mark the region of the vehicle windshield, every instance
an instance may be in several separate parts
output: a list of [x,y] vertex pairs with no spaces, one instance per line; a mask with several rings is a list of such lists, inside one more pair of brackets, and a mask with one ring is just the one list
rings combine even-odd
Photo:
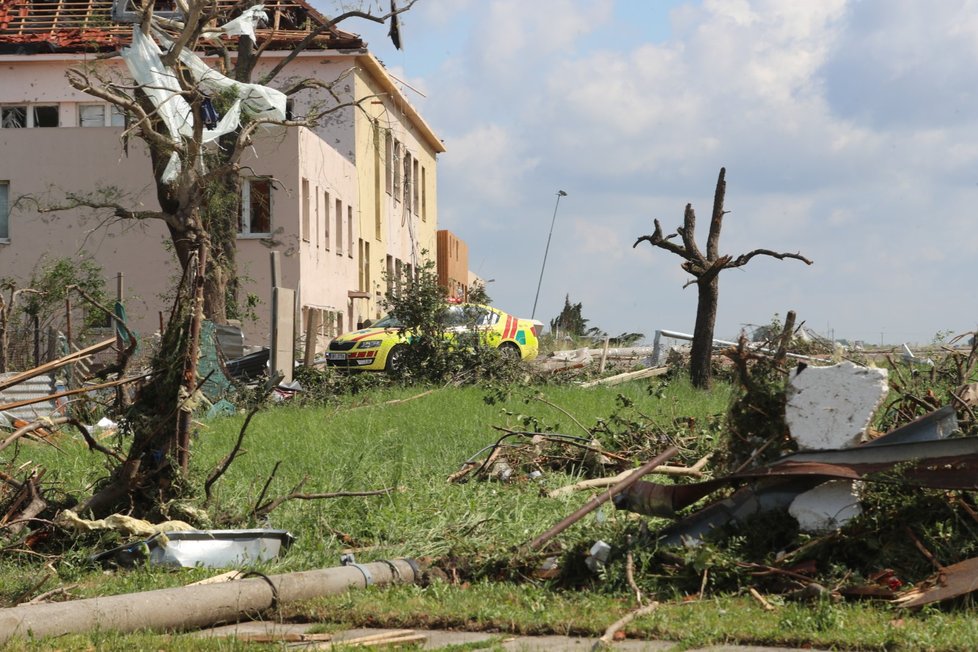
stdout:
[[401,322],[391,315],[387,315],[377,321],[372,323],[370,327],[373,328],[399,328],[402,326]]

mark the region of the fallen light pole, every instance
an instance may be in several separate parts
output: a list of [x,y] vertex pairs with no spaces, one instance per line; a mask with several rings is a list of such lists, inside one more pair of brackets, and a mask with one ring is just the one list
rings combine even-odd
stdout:
[[384,561],[253,578],[213,584],[189,586],[56,603],[17,606],[0,610],[0,647],[16,637],[35,638],[86,632],[92,630],[130,632],[151,630],[158,631],[190,630],[223,622],[234,622],[282,604],[340,593],[350,588],[416,582],[421,578],[417,562],[407,559]]

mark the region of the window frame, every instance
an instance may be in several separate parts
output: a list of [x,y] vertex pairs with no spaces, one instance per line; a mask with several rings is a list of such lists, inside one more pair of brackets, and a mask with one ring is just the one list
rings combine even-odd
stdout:
[[10,216],[11,212],[10,197],[10,184],[9,180],[0,180],[0,243],[10,243]]
[[[105,103],[86,103],[78,103],[77,108],[77,121],[78,127],[83,128],[105,127],[107,122],[107,112]],[[85,119],[83,116],[83,112],[89,109],[100,109],[101,113],[99,123],[101,124],[85,124]]]
[[[10,103],[0,104],[0,128],[10,129],[21,128],[57,128],[61,126],[60,104],[56,103],[28,103]],[[23,112],[23,125],[6,126],[6,112],[15,109]],[[48,124],[38,125],[38,111],[42,109],[53,109],[53,113],[55,120],[55,124]]]
[[[274,209],[274,182],[271,176],[255,176],[251,177],[242,177],[237,238],[264,238],[271,235]],[[251,231],[253,219],[251,214],[252,202],[252,187],[256,181],[267,185],[267,211],[268,231]]]

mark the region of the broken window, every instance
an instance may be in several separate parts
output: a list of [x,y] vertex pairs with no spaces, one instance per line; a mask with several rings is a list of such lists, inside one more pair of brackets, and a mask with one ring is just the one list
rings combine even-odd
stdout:
[[4,128],[28,128],[59,127],[59,105],[7,105],[0,108],[0,125]]
[[0,181],[0,241],[9,241],[9,181]]
[[33,107],[33,122],[32,127],[59,127],[59,107],[56,105],[38,105]]
[[0,108],[0,125],[4,128],[27,128],[27,106],[4,106]]
[[79,122],[79,127],[101,127],[105,126],[105,104],[81,104],[78,106]]
[[271,222],[272,182],[270,178],[264,177],[242,179],[242,190],[241,205],[239,215],[239,233],[244,235],[267,234],[271,232]]

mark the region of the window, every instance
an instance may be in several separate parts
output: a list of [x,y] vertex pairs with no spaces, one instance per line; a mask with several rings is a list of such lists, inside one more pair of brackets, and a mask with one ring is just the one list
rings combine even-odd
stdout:
[[81,127],[103,127],[107,126],[116,127],[126,127],[126,113],[116,105],[100,103],[102,104],[78,104],[78,125]]
[[358,243],[359,265],[358,270],[359,290],[367,293],[370,289],[370,267],[369,263],[370,251],[370,243],[362,239],[358,239]]
[[0,241],[9,241],[9,181],[0,181]]
[[271,178],[243,178],[242,188],[241,206],[239,216],[239,234],[246,235],[267,234],[271,232],[271,223],[272,183]]
[[330,196],[328,192],[324,192],[323,194],[324,204],[323,215],[324,231],[324,246],[327,252],[330,248]]
[[385,176],[386,192],[391,195],[393,188],[393,175],[394,171],[393,162],[393,140],[390,131],[385,131]]
[[111,104],[110,109],[110,126],[115,127],[125,127],[127,121],[125,112],[119,107]]
[[32,128],[59,127],[59,105],[7,105],[0,108],[0,125],[4,128]]
[[338,198],[335,203],[335,227],[336,225],[335,235],[336,251],[338,256],[342,256],[342,222],[343,218],[342,207],[342,201]]
[[426,170],[422,165],[421,170],[421,216],[423,221],[426,221],[427,215],[426,192]]
[[320,212],[320,197],[319,188],[315,187],[314,200],[315,204],[313,213],[314,217],[314,226],[313,228],[315,236],[315,245],[317,249],[322,247],[322,238],[319,236],[322,231],[321,227]]
[[347,206],[347,222],[348,244],[348,255],[351,259],[353,256],[353,217],[352,206]]
[[311,236],[311,222],[310,199],[310,185],[308,179],[304,178],[301,181],[301,196],[302,228],[302,240],[306,242],[310,242]]
[[105,104],[80,104],[78,107],[79,127],[105,127]]
[[27,116],[28,114],[26,106],[4,106],[0,108],[0,125],[4,128],[27,128]]
[[416,215],[418,214],[419,206],[419,192],[418,188],[419,182],[419,162],[415,157],[412,164],[412,201],[411,199],[412,207],[412,212]]
[[402,178],[401,162],[402,156],[402,146],[400,142],[395,140],[394,143],[394,159],[392,163],[394,172],[393,187],[393,194],[395,201],[399,201],[401,196]]
[[387,291],[391,292],[394,286],[395,279],[394,278],[394,268],[393,257],[390,255],[386,255],[386,269]]
[[32,124],[28,126],[39,127],[59,127],[59,107],[56,105],[49,105],[47,106],[34,106],[32,112]]
[[411,198],[412,190],[412,158],[410,153],[405,152],[403,160],[403,173],[404,185],[403,200],[406,212],[411,212],[412,208]]

